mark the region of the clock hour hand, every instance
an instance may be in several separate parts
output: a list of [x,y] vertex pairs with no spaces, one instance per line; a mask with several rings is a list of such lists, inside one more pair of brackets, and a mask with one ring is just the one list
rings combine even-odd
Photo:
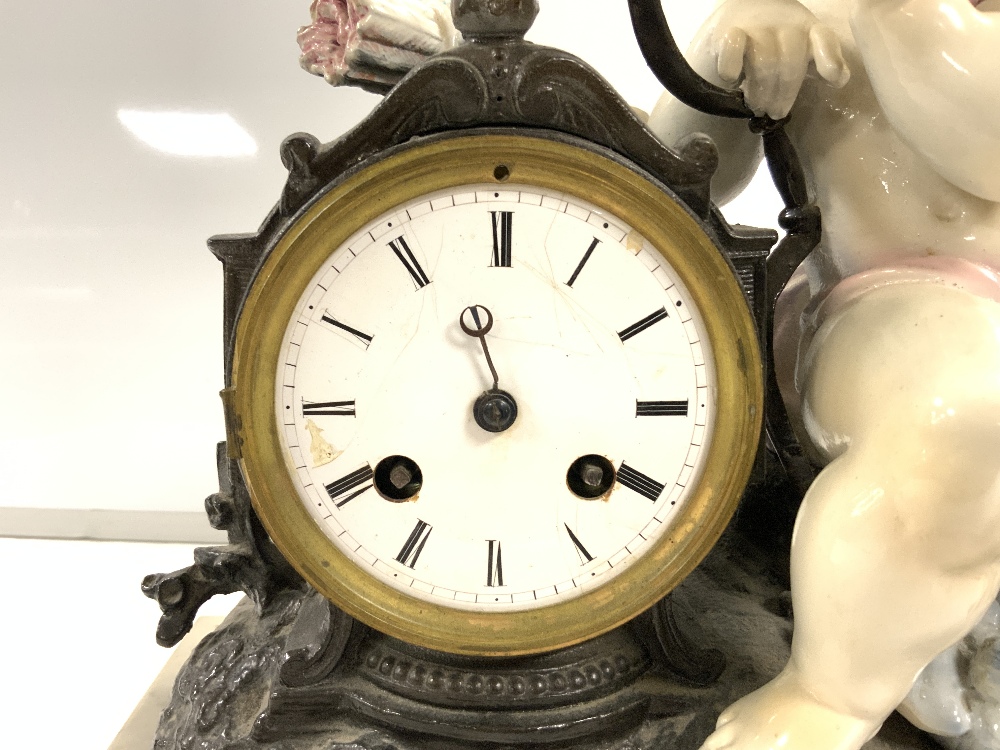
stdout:
[[492,328],[494,322],[492,313],[482,305],[471,305],[462,311],[459,322],[462,329],[466,334],[480,340],[486,360],[493,378],[493,387],[479,396],[473,407],[473,415],[478,425],[489,432],[501,432],[509,428],[515,421],[517,414],[517,405],[510,393],[499,389],[499,377],[488,348],[486,336]]

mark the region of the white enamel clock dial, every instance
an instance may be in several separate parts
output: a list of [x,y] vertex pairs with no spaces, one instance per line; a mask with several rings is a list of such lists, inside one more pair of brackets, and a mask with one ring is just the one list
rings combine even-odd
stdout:
[[276,546],[306,580],[346,612],[391,635],[430,648],[484,656],[536,653],[588,639],[627,621],[667,594],[709,550],[735,509],[757,450],[762,400],[761,368],[752,318],[734,272],[702,225],[663,186],[588,144],[514,134],[471,133],[411,144],[358,170],[324,191],[283,229],[258,272],[239,316],[233,360],[229,436],[257,513]]
[[[330,539],[350,559],[390,585],[420,598],[474,610],[530,609],[573,596],[616,575],[666,529],[699,469],[713,419],[713,368],[701,344],[705,328],[676,272],[621,219],[571,196],[529,185],[465,185],[410,200],[362,227],[332,254],[302,294],[281,346],[276,397],[284,456],[296,479],[297,496]],[[494,323],[485,338],[500,389],[513,399],[518,413],[506,429],[490,432],[474,420],[474,403],[495,384],[481,341],[462,330],[462,311],[474,307],[484,326],[488,314]],[[596,498],[580,497],[567,480],[575,461],[598,456],[614,482]],[[387,459],[386,469],[421,473],[418,493],[399,500],[376,468]],[[602,471],[592,458],[586,471]]]

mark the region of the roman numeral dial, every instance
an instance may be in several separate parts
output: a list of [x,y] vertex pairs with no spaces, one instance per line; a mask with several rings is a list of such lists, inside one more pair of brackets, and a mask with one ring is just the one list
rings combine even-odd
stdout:
[[[493,179],[496,162],[477,181],[434,189],[393,206],[391,198],[417,192],[439,161],[373,191],[367,204],[296,230],[313,244],[312,255],[282,257],[278,270],[300,286],[275,298],[275,307],[289,322],[271,324],[262,308],[255,328],[275,337],[276,363],[262,347],[258,359],[242,358],[242,374],[267,369],[275,387],[255,391],[272,402],[265,419],[249,407],[239,414],[269,432],[275,455],[260,458],[261,471],[287,472],[289,486],[274,484],[277,535],[303,511],[322,535],[302,570],[338,573],[331,600],[347,588],[371,603],[392,592],[391,606],[452,614],[456,621],[487,622],[497,614],[540,621],[569,601],[586,600],[584,620],[619,582],[670,555],[674,529],[690,527],[687,501],[709,475],[700,457],[719,445],[720,373],[728,376],[709,337],[715,320],[705,318],[686,284],[701,277],[678,265],[650,223],[574,197],[572,179],[562,188],[525,185],[517,176],[538,174],[511,161],[508,180]],[[361,613],[369,605],[342,598]],[[280,543],[297,550],[295,537]]]

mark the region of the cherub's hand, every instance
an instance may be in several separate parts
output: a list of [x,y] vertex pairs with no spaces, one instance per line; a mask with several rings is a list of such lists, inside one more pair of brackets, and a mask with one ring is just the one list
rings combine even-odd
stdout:
[[796,0],[728,0],[718,9],[708,24],[714,25],[711,38],[712,49],[717,58],[718,74],[724,82],[740,85],[748,105],[756,114],[781,119],[789,113],[808,71],[810,63],[814,63],[819,76],[830,85],[837,88],[844,86],[850,78],[850,72],[843,56],[839,39],[833,29],[819,22],[815,15]]

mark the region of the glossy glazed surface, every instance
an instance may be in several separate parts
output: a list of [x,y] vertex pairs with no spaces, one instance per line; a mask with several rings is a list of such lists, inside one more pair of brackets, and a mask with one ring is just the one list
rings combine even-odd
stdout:
[[[778,117],[791,113],[789,128],[823,217],[824,237],[777,310],[776,357],[787,403],[803,439],[825,466],[800,509],[793,544],[792,578],[796,625],[792,659],[777,679],[725,711],[706,749],[859,748],[904,697],[923,665],[973,627],[996,595],[1000,573],[1000,374],[1000,204],[996,203],[998,103],[993,72],[998,61],[994,2],[973,6],[964,0],[812,0],[728,0],[707,23],[692,50],[695,68],[716,81],[741,86],[753,109]],[[718,123],[686,110],[666,96],[653,112],[652,125],[667,141],[690,129],[712,133],[730,165],[713,186],[721,197],[737,192],[760,158],[759,146],[730,123]],[[948,709],[928,711],[928,725]]]

